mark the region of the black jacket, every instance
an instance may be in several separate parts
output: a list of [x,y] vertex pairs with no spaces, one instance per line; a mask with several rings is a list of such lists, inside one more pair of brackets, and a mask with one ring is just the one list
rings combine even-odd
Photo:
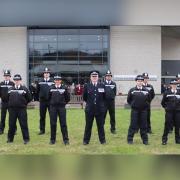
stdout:
[[144,85],[145,89],[146,87],[147,89],[150,93],[151,97],[151,101],[150,102],[154,99],[155,95],[155,92],[153,86],[150,84]]
[[96,87],[94,87],[92,83],[87,83],[89,84],[85,84],[84,89],[83,95],[83,99],[86,103],[86,106],[85,111],[88,112],[93,113],[97,113],[95,114],[105,112],[105,85],[102,83],[97,83]]
[[110,101],[115,100],[115,97],[117,92],[116,88],[117,90],[116,85],[116,83],[112,81],[111,82],[109,85],[106,81],[104,82],[105,86],[105,97],[106,101]]
[[9,82],[6,86],[5,81],[2,81],[0,84],[0,95],[2,102],[3,103],[7,103],[8,101],[8,90],[14,86],[14,83],[11,81],[9,81]]
[[70,101],[70,95],[65,85],[62,84],[60,88],[56,88],[56,86],[54,85],[51,86],[49,92],[49,97],[50,105],[54,106],[58,106],[63,107]]
[[42,101],[48,101],[49,99],[49,92],[50,88],[54,83],[52,79],[48,79],[50,80],[47,82],[44,81],[46,80],[42,79],[37,85],[37,93],[39,97],[39,100]]
[[17,89],[14,87],[10,88],[8,92],[8,107],[13,108],[26,108],[28,103],[32,100],[31,94],[29,90],[24,86],[21,85],[19,89]]
[[151,99],[150,92],[144,87],[143,86],[141,90],[136,87],[135,87],[133,88],[132,88],[129,90],[127,100],[128,104],[130,104],[131,108],[134,109],[140,110],[144,110],[149,108],[149,104]]
[[178,88],[177,91],[178,92],[174,93],[170,90],[172,89],[168,89],[163,95],[163,97],[161,103],[161,104],[165,110],[180,110],[180,91]]

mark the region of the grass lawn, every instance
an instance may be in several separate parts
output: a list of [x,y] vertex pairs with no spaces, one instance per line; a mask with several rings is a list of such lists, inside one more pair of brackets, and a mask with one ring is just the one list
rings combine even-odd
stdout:
[[42,136],[37,135],[39,131],[39,112],[38,109],[28,110],[30,136],[31,140],[28,145],[24,145],[23,142],[21,133],[20,128],[18,122],[18,130],[14,140],[13,144],[6,144],[7,136],[7,124],[4,134],[0,136],[0,154],[180,154],[180,145],[175,144],[174,139],[174,133],[169,135],[168,145],[164,146],[161,145],[161,137],[163,132],[164,124],[164,110],[152,110],[152,126],[153,134],[149,136],[149,141],[150,145],[148,146],[143,145],[140,136],[140,134],[136,134],[134,138],[134,145],[128,145],[126,141],[128,127],[129,125],[130,110],[120,109],[116,109],[117,134],[113,136],[110,132],[109,116],[107,117],[105,126],[107,145],[102,145],[99,143],[95,121],[94,122],[93,130],[91,140],[89,145],[87,146],[82,145],[82,141],[84,130],[84,110],[78,109],[67,109],[67,119],[68,127],[70,142],[70,146],[64,146],[61,135],[59,123],[58,125],[57,138],[57,143],[54,145],[49,145],[50,134],[49,121],[49,116],[47,116],[46,125],[46,134]]

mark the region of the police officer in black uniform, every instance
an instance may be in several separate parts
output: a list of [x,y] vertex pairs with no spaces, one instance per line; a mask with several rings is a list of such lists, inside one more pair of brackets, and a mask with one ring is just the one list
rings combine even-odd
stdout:
[[4,133],[5,123],[6,116],[8,109],[8,92],[9,88],[13,87],[14,85],[15,84],[11,81],[10,77],[11,79],[11,75],[10,70],[5,70],[4,73],[4,82],[3,80],[0,84],[0,89],[1,105],[1,115],[0,130],[0,134],[3,134]]
[[135,79],[136,81],[136,85],[135,87],[130,89],[128,93],[127,101],[128,103],[131,107],[131,120],[128,132],[128,134],[127,138],[128,144],[133,144],[133,138],[136,131],[138,127],[140,128],[140,132],[142,140],[144,145],[148,145],[147,125],[147,111],[149,107],[149,103],[151,98],[150,93],[143,85],[144,78],[142,75],[138,75]]
[[37,88],[37,92],[39,96],[40,106],[40,130],[39,135],[41,135],[45,134],[45,123],[47,109],[49,113],[50,108],[49,103],[49,91],[52,84],[54,84],[52,79],[50,77],[50,70],[46,67],[44,70],[43,75],[43,79],[38,83]]
[[105,102],[106,107],[105,118],[103,119],[106,119],[107,111],[109,111],[110,119],[111,128],[110,130],[112,134],[116,134],[116,129],[115,124],[116,126],[115,117],[115,104],[116,88],[116,83],[112,81],[112,73],[108,70],[105,76],[105,83],[104,81],[105,87],[105,93],[106,97]]
[[68,91],[66,86],[63,84],[62,83],[62,79],[59,75],[55,75],[57,76],[54,76],[54,80],[55,84],[51,86],[49,93],[50,105],[50,116],[51,132],[50,145],[55,144],[56,140],[57,119],[59,117],[61,129],[62,134],[64,143],[66,145],[70,144],[69,143],[68,133],[66,119],[66,110],[65,106],[70,100],[70,95]]
[[176,76],[177,84],[177,89],[180,89],[180,76],[179,72]]
[[19,121],[23,137],[24,143],[25,144],[26,144],[30,141],[29,134],[27,118],[27,105],[32,99],[30,91],[24,86],[20,84],[22,79],[20,75],[19,74],[15,74],[13,79],[15,82],[15,86],[9,89],[8,94],[8,98],[9,116],[9,125],[8,138],[7,143],[12,143],[14,139],[16,124],[17,118]]
[[165,117],[164,132],[162,138],[162,145],[166,145],[167,143],[169,130],[170,131],[174,125],[175,127],[175,140],[176,144],[180,144],[180,90],[178,89],[177,88],[177,81],[176,79],[172,79],[170,82],[170,89],[169,89],[163,94],[163,98],[161,103],[163,107],[165,110]]
[[148,110],[147,111],[147,132],[150,134],[152,134],[151,122],[150,118],[151,120],[151,101],[154,99],[155,95],[154,89],[152,85],[148,83],[149,79],[148,73],[144,73],[142,74],[144,78],[144,82],[143,86],[148,89],[148,90],[150,93],[151,97]]
[[105,144],[106,142],[104,128],[104,123],[105,103],[105,87],[103,83],[98,82],[99,76],[99,72],[97,71],[92,71],[90,74],[90,83],[85,84],[84,89],[83,95],[83,99],[86,103],[85,112],[86,122],[84,135],[83,144],[85,145],[89,144],[89,143],[91,136],[92,127],[94,119],[95,117],[98,130],[99,139],[101,144]]

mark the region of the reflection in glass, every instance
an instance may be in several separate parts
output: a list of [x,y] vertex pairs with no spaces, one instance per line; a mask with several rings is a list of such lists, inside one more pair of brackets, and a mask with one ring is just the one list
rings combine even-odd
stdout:
[[57,43],[41,43],[37,42],[39,43],[34,43],[34,49],[57,49]]
[[38,79],[42,74],[43,69],[47,66],[51,69],[52,72],[57,72],[61,73],[67,83],[73,83],[71,82],[79,83],[83,83],[89,80],[89,72],[94,69],[99,70],[102,75],[107,71],[108,67],[109,41],[109,28],[107,27],[88,28],[81,28],[67,29],[64,28],[60,29],[29,29],[29,38],[28,36],[29,44],[29,77],[30,83]]

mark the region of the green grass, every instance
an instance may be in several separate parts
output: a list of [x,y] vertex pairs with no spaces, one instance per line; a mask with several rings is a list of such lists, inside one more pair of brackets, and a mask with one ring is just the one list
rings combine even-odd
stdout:
[[89,146],[83,146],[82,141],[84,130],[85,121],[84,118],[84,110],[78,109],[67,109],[67,120],[70,142],[70,146],[64,146],[61,135],[59,123],[58,124],[57,139],[57,143],[54,145],[49,145],[50,134],[49,121],[49,116],[47,116],[46,125],[46,134],[42,136],[37,135],[39,131],[39,112],[38,108],[33,110],[28,110],[28,119],[31,142],[27,145],[24,145],[19,125],[18,122],[18,130],[14,140],[13,144],[6,144],[7,136],[7,132],[8,126],[6,125],[5,133],[0,136],[0,154],[180,154],[180,145],[175,144],[174,137],[174,133],[169,135],[168,146],[161,146],[161,139],[163,131],[164,125],[164,110],[152,110],[152,126],[153,134],[149,136],[149,140],[150,146],[145,146],[143,145],[139,134],[136,134],[134,138],[134,145],[128,145],[126,141],[130,117],[130,110],[120,109],[116,109],[117,134],[113,136],[110,132],[109,116],[107,116],[105,128],[106,132],[107,145],[100,145],[98,138],[96,124],[94,120],[93,130],[91,140]]

